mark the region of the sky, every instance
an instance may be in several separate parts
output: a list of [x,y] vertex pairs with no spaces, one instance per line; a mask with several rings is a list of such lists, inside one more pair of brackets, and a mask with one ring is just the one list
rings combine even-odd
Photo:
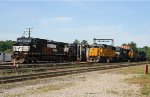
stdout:
[[122,1],[116,0],[60,0],[17,0],[8,0],[10,1],[4,0],[0,0],[0,40],[16,40],[17,37],[20,37],[24,34],[22,33],[28,29],[25,28],[33,28],[31,34],[32,37],[36,37],[46,39],[65,42],[69,42],[70,43],[77,39],[81,41],[86,39],[91,45],[93,42],[93,38],[97,38],[102,39],[109,38],[114,39],[116,47],[124,43],[128,43],[132,41],[136,43],[138,47],[150,46],[150,1],[136,0],[120,0]]

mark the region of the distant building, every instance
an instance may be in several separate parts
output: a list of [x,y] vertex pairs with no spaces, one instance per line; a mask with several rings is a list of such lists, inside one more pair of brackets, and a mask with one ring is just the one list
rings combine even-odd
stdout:
[[131,46],[126,45],[124,46],[119,46],[122,48],[131,50]]
[[0,62],[7,62],[11,61],[11,53],[8,53],[0,52]]

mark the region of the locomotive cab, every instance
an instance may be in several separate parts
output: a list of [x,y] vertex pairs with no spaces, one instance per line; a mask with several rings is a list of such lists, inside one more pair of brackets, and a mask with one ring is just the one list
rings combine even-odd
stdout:
[[12,61],[14,61],[15,59],[16,63],[21,63],[25,62],[25,58],[27,57],[28,53],[29,52],[31,47],[30,46],[32,42],[32,40],[34,39],[30,38],[20,37],[22,38],[17,38],[17,42],[13,45]]
[[29,51],[30,50],[30,46],[29,45],[31,44],[31,40],[33,39],[29,38],[21,37],[23,38],[17,38],[17,43],[13,45],[13,51],[16,51],[14,52],[19,51],[17,52],[25,51]]

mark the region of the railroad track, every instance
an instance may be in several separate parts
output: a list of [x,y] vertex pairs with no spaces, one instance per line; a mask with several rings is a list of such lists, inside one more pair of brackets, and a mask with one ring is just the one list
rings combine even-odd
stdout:
[[[43,70],[43,72],[48,70],[57,69],[73,68],[78,67],[88,67],[95,66],[106,65],[110,65],[108,64],[113,65],[115,64],[116,65],[121,63],[100,63],[90,64],[92,63],[86,64],[88,63],[76,64],[74,63],[73,65],[73,63],[69,65],[65,65],[65,62],[63,66],[62,63],[60,67],[60,65],[55,65],[51,66],[53,65],[48,65],[47,63],[46,67],[44,64],[42,67],[33,67],[35,66],[31,67],[33,66],[29,67],[25,67],[21,68],[22,67],[18,68],[4,69],[0,69],[0,74],[4,76],[8,75],[9,74],[16,73],[14,74],[19,74],[31,72],[42,72]],[[130,63],[126,62],[120,64],[132,64],[136,62],[134,62]],[[69,64],[68,62],[67,64]]]
[[[25,64],[15,64],[19,66],[17,67],[13,66],[13,63],[1,63],[0,66],[0,70],[8,69],[21,68],[30,68],[43,67],[47,67],[57,65],[57,66],[61,66],[65,65],[63,66],[69,65],[73,65],[77,63],[80,64],[87,64],[87,62],[79,62],[81,63],[75,62],[71,62],[57,63],[51,63],[41,62],[43,63],[39,62],[41,63],[37,63]],[[104,63],[107,64],[117,64],[115,63]],[[122,62],[125,63],[129,63],[127,62]],[[98,63],[101,64],[105,64],[103,63]]]
[[132,63],[128,64],[130,63],[126,64],[117,64],[109,65],[111,64],[107,65],[95,65],[87,67],[85,66],[86,67],[71,68],[66,68],[52,69],[48,71],[48,70],[45,72],[41,72],[32,74],[28,74],[13,76],[0,77],[0,83],[2,84],[6,83],[10,83],[20,81],[30,80],[39,78],[43,78],[52,77],[61,76],[71,74],[73,74],[87,72],[102,70],[109,69],[118,68],[131,66],[135,66],[140,65],[147,64],[149,63],[142,62],[140,63]]
[[[17,67],[13,66],[13,63],[3,64],[0,65],[0,70],[9,69],[22,68],[30,68],[43,67],[48,67],[58,65],[56,66],[60,66],[73,65],[77,63],[75,62],[67,62],[63,63],[39,63],[25,64],[15,64],[18,65]],[[86,62],[82,63],[79,64],[86,64]]]

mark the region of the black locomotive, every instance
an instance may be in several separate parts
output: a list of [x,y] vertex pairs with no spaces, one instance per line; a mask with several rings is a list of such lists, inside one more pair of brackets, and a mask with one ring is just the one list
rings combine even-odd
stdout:
[[73,61],[77,61],[78,59],[86,61],[86,50],[85,46],[80,47],[80,45],[74,44],[70,44],[62,42],[55,42],[57,41],[43,39],[35,38],[27,37],[29,38],[23,37],[19,38],[17,38],[17,41],[13,46],[12,60],[15,60],[17,64],[18,63],[28,63],[40,61],[58,62]]

